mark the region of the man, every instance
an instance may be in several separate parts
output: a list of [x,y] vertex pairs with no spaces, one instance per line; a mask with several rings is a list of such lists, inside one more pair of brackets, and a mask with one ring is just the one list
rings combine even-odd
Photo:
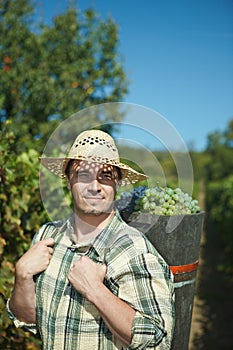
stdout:
[[137,172],[119,160],[118,151],[111,136],[99,130],[86,130],[78,136],[66,158],[40,158],[41,163],[54,174],[66,178],[67,187],[71,191],[74,205],[74,214],[66,221],[61,221],[44,224],[34,238],[31,247],[16,264],[15,285],[11,298],[8,302],[8,314],[17,327],[22,327],[33,332],[39,331],[42,339],[43,349],[52,350],[68,349],[77,350],[152,349],[170,349],[174,325],[173,283],[171,273],[168,266],[149,241],[136,229],[128,226],[121,218],[114,206],[114,199],[119,184],[131,184],[146,179],[145,175]]

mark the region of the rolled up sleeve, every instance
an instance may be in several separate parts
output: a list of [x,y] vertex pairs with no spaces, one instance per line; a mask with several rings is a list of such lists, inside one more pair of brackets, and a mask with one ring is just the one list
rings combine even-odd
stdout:
[[132,341],[130,345],[127,349],[131,350],[152,349],[166,350],[170,349],[174,328],[174,298],[173,277],[168,267],[161,257],[148,253],[131,259],[128,265],[129,271],[122,276],[119,291],[119,296],[133,307],[136,311],[132,326]]
[[139,312],[136,312],[136,314],[134,318],[132,329],[132,334],[133,336],[131,344],[127,349],[131,350],[140,349],[148,349],[146,348],[154,349],[158,349],[158,345],[161,344],[167,335],[167,333],[165,329],[160,328],[160,326],[156,324],[155,324],[154,320],[143,314]]
[[33,323],[29,324],[28,324],[17,319],[10,309],[9,304],[10,299],[8,299],[6,305],[6,309],[8,316],[13,322],[16,328],[21,328],[34,334],[37,334],[37,325]]

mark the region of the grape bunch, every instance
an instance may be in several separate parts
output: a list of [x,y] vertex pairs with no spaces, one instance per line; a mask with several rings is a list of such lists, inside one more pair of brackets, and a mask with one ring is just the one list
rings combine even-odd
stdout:
[[141,189],[137,192],[134,188],[134,194],[125,192],[121,195],[120,202],[124,203],[126,199],[130,199],[129,203],[125,205],[124,210],[128,210],[128,204],[130,204],[130,212],[138,211],[150,213],[160,215],[183,215],[196,213],[200,212],[200,208],[197,200],[193,199],[189,194],[185,193],[179,188],[174,189],[167,187],[163,188],[161,187],[145,188]]
[[120,211],[126,211],[131,213],[135,210],[136,202],[145,195],[145,191],[147,190],[147,187],[143,186],[139,186],[128,192],[123,192],[116,200],[115,204],[116,208]]

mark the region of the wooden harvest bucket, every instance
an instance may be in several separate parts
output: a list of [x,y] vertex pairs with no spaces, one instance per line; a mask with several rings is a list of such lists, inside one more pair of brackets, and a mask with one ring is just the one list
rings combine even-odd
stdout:
[[180,216],[167,216],[142,213],[138,215],[135,213],[125,220],[131,225],[139,229],[147,236],[158,251],[169,265],[174,275],[175,295],[175,312],[176,316],[174,336],[171,349],[176,350],[187,350],[189,341],[193,304],[195,288],[196,275],[200,251],[200,242],[204,219],[204,212],[200,213]]

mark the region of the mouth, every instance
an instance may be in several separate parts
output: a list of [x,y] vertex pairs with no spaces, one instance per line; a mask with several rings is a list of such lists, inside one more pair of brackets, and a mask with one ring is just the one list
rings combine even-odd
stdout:
[[105,198],[101,197],[91,196],[86,197],[87,196],[83,197],[85,201],[91,204],[96,204],[100,202]]
[[84,196],[83,198],[87,200],[101,200],[104,198],[101,196]]
[[102,207],[103,199],[102,197],[97,197],[87,196],[89,197],[84,197],[84,201],[85,201],[87,206],[93,208]]

